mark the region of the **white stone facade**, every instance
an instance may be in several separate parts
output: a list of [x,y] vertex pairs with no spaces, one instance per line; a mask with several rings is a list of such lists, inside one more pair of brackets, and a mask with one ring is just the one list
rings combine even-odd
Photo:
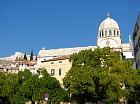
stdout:
[[131,44],[132,45],[131,41],[130,41],[127,43],[122,44],[121,34],[120,29],[118,24],[115,20],[111,19],[109,16],[100,24],[97,37],[97,46],[78,47],[70,48],[65,48],[53,49],[47,50],[44,48],[39,51],[38,56],[38,63],[42,63],[40,62],[46,60],[53,58],[66,55],[71,55],[71,54],[80,52],[82,50],[89,49],[93,49],[93,50],[98,47],[102,48],[105,47],[109,46],[110,47],[114,49],[114,50],[121,51],[125,57],[129,59],[133,59],[132,48]]

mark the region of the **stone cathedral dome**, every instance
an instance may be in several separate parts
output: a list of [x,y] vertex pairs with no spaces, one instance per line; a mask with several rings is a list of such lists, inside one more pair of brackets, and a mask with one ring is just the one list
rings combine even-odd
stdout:
[[108,13],[108,17],[100,24],[98,33],[98,37],[104,38],[105,37],[113,37],[120,36],[121,35],[118,23],[113,19],[111,18],[110,17]]
[[99,31],[106,29],[118,29],[119,31],[119,26],[117,22],[113,19],[112,20],[108,14],[108,17],[101,23],[99,27]]

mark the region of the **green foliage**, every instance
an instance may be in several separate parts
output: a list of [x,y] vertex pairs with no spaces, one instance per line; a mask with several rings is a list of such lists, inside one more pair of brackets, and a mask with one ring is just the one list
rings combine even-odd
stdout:
[[4,90],[2,88],[6,79],[6,74],[2,72],[0,72],[0,96],[2,97],[7,96],[1,92]]
[[[128,99],[130,103],[131,104],[135,101],[140,101],[140,81],[139,83],[135,83],[134,87],[131,89],[130,88],[130,92],[129,99]],[[137,72],[138,76],[137,80],[139,81],[140,79],[140,70],[138,68],[138,74]]]
[[[39,74],[32,74],[29,70],[21,71],[17,74],[9,73],[0,73],[0,97],[5,97],[9,98],[10,101],[14,104],[26,104],[24,103],[30,101],[34,104],[34,102],[37,102],[44,101],[45,98],[44,95],[47,91],[49,94],[49,101],[54,102],[61,103],[59,102],[65,101],[65,99],[69,96],[63,88],[62,89],[59,82],[54,78],[49,75],[44,69],[40,69]],[[42,75],[42,77],[39,77],[39,75]]]
[[[64,84],[65,88],[68,88],[71,94],[72,99],[73,99],[78,102],[83,102],[89,101],[97,103],[99,101],[109,101],[111,102],[118,101],[120,98],[125,97],[125,99],[129,99],[130,91],[136,83],[139,83],[138,79],[137,71],[131,68],[132,66],[129,61],[123,60],[121,58],[121,53],[116,51],[111,51],[108,47],[106,48],[101,48],[103,49],[98,48],[93,51],[91,49],[82,51],[71,56],[70,60],[72,63],[72,67],[67,74],[64,79]],[[125,86],[125,89],[122,88]]]
[[27,57],[25,52],[23,59],[26,60],[27,60]]

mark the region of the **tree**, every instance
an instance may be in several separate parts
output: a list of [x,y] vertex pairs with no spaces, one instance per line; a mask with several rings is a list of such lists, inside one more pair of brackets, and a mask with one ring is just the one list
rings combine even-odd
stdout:
[[37,60],[37,56],[36,55],[35,60]]
[[[2,76],[0,72],[0,91],[0,97],[7,97],[12,103],[17,104],[25,104],[25,102],[31,101],[32,104],[36,104],[34,103],[37,102],[44,101],[45,98],[44,95],[47,91],[49,94],[49,101],[56,103],[56,102],[59,103],[63,101],[67,100],[68,96],[67,92],[61,87],[59,82],[54,78],[49,75],[44,69],[42,70],[40,70],[39,74],[32,74],[29,70],[25,69],[25,71],[20,71],[18,74],[14,73],[10,73],[2,74]],[[42,74],[42,77],[39,77],[40,74]]]
[[75,101],[80,104],[87,102],[92,102],[96,103],[100,101],[108,102],[112,103],[117,102],[122,98],[125,100],[129,97],[130,93],[130,91],[133,87],[138,81],[137,71],[131,68],[131,64],[129,61],[123,60],[122,61],[120,52],[115,51],[111,51],[111,49],[109,48],[98,48],[93,51],[91,49],[82,51],[71,56],[70,61],[72,62],[72,66],[68,73],[67,74],[64,79],[64,84],[65,88],[68,88],[70,92],[72,100],[76,100]]
[[33,60],[33,51],[32,49],[30,56],[30,61]]
[[5,73],[1,72],[0,73],[0,97],[3,95],[4,96],[2,93],[2,88],[1,88],[4,83],[6,75],[5,77]]
[[[17,93],[20,86],[18,79],[18,78],[17,74],[13,73],[3,73],[5,74],[5,78],[3,79],[3,83],[0,87],[1,93],[0,97],[8,98],[8,101],[9,99],[12,103],[13,101],[13,100],[15,97],[16,93]],[[20,104],[18,103],[23,104],[26,102],[23,103],[24,100],[23,99],[19,101],[21,101],[22,102],[17,102],[17,104]],[[19,98],[17,95],[18,98],[15,98],[19,100],[18,97]]]
[[2,86],[1,85],[2,92],[2,96],[3,96],[7,97],[10,101],[11,102],[17,104],[26,104],[24,103],[28,101],[29,100],[24,97],[22,97],[22,93],[20,91],[20,87],[22,86],[22,82],[21,84],[18,77],[18,74],[14,73],[6,73],[6,77],[4,82]]
[[27,57],[25,52],[23,59],[26,60],[27,60]]
[[[130,95],[128,99],[128,104],[138,104],[135,102],[140,102],[140,83],[136,83],[132,89],[130,91]],[[138,68],[138,74],[137,72],[138,76],[139,76],[137,80],[140,80],[139,78],[140,78],[140,70]]]
[[48,74],[46,70],[42,69],[41,70],[39,73],[41,73],[43,77],[39,78],[41,79],[42,85],[40,85],[44,88],[48,88],[44,90],[46,91],[45,92],[49,93],[49,102],[51,102],[55,104],[55,103],[58,104],[61,102],[68,102],[69,99],[68,92],[63,89],[60,84],[58,80],[56,80],[56,78],[50,76],[50,74]]
[[1,102],[0,103],[4,103],[5,104],[5,103],[10,104],[9,99],[8,101],[8,96],[4,93],[3,92],[3,86],[5,82],[6,78],[6,73],[2,72],[0,72],[0,98]]

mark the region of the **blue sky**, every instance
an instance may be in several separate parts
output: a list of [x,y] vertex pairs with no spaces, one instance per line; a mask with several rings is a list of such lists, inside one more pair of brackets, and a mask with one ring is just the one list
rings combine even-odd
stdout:
[[139,11],[140,11],[140,0],[0,0],[0,57],[7,56],[11,55],[18,51],[25,53],[29,53],[33,49],[36,55],[42,47],[46,47],[46,49],[62,48],[82,46],[89,46],[96,45],[98,28],[100,24],[107,16],[107,12],[109,12],[111,17],[117,21],[120,27],[122,35],[123,42],[128,42],[128,35],[132,35]]

